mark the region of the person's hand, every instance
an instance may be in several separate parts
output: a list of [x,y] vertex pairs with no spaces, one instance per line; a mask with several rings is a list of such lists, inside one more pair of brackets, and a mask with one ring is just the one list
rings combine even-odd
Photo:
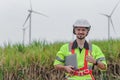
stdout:
[[92,54],[91,54],[87,56],[86,55],[86,60],[91,63],[96,63],[96,61],[92,56]]
[[68,73],[72,74],[74,72],[73,68],[75,67],[70,65],[68,66],[64,66],[64,70]]

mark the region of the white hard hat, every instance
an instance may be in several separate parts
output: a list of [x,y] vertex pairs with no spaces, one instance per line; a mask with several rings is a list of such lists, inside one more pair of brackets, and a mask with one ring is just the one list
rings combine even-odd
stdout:
[[78,19],[73,25],[73,27],[86,27],[90,28],[91,26],[87,20],[83,19]]

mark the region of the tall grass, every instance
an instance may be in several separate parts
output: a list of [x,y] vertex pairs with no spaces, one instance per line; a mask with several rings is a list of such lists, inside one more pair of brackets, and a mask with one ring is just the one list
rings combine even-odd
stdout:
[[96,40],[91,42],[97,45],[101,48],[107,59],[107,60],[111,61],[112,60],[114,62],[120,62],[120,58],[119,60],[120,56],[120,40],[118,39],[115,40],[111,39],[110,41],[104,40],[99,41],[98,39],[98,41]]
[[[10,43],[4,46],[5,47],[0,47],[0,80],[59,80],[57,79],[62,80],[62,77],[60,76],[61,72],[57,71],[53,68],[53,62],[56,56],[56,54],[59,49],[65,42],[60,42],[48,43],[45,41],[33,41],[32,43],[28,45],[24,45],[19,43],[12,45]],[[120,40],[113,40],[109,41],[109,42],[105,40],[99,41],[96,40],[91,42],[97,45],[101,48],[107,59],[108,63],[112,62],[119,63],[120,61]],[[109,49],[109,45],[108,47],[109,43],[110,44],[110,48]],[[64,76],[63,74],[62,76]],[[54,74],[51,74],[52,73]],[[60,74],[57,74],[58,73]]]

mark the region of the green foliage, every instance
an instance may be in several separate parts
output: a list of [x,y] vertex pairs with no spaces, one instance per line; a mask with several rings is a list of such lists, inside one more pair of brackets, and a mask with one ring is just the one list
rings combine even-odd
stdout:
[[[36,41],[38,40],[34,41],[30,44],[28,45],[24,45],[19,43],[12,45],[9,43],[4,45],[4,47],[0,47],[0,80],[4,79],[3,78],[2,74],[6,74],[8,73],[12,75],[14,72],[14,76],[17,77],[25,77],[25,71],[23,70],[29,71],[29,66],[31,71],[35,69],[32,69],[34,66],[36,70],[37,67],[41,67],[40,69],[42,70],[48,68],[48,69],[53,68],[53,62],[56,56],[57,51],[61,48],[60,47],[66,42],[60,42],[48,43],[45,41]],[[102,50],[106,57],[108,62],[120,62],[120,40],[112,40],[108,41],[104,40],[98,41],[99,40],[94,40],[91,42],[99,46]],[[26,73],[26,76],[30,74]],[[30,77],[29,75],[27,78]],[[38,75],[38,73],[35,74]],[[31,74],[32,76],[32,73]]]
[[105,55],[107,59],[107,60],[111,62],[111,61],[116,62],[120,62],[120,47],[119,49],[120,45],[120,40],[119,39],[113,40],[112,39],[108,41],[107,40],[97,41],[93,41],[91,42],[99,46]]
[[29,45],[18,44],[18,43],[13,45],[9,44],[5,44],[4,48],[1,47],[0,50],[0,65],[4,66],[7,69],[13,69],[14,67],[15,71],[18,67],[23,66],[28,66],[32,63],[36,63],[37,62],[41,65],[45,65],[47,66],[52,65],[52,61],[55,59],[55,55],[62,44],[62,42],[48,43],[45,41],[34,41]]
[[[55,56],[60,47],[66,42],[60,42],[48,43],[45,41],[36,41],[38,40],[34,41],[29,45],[17,44],[11,45],[10,43],[6,45],[6,43],[4,48],[0,47],[0,60],[2,61],[4,58],[3,65],[6,66],[4,65],[8,66],[17,65],[17,66],[21,65],[26,66],[24,65],[28,65],[32,62],[36,62],[37,61],[41,63],[41,65],[46,65],[46,61],[48,63],[50,63],[50,61],[55,59]],[[94,40],[91,42],[97,45],[101,48],[107,59],[114,59],[115,62],[119,61],[120,55],[120,48],[119,50],[120,44],[120,40],[109,40],[111,41],[104,40],[98,41],[100,40]]]

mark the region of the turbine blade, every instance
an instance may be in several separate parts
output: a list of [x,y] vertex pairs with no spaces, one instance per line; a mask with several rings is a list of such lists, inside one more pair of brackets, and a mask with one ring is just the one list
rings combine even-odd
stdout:
[[110,17],[110,21],[112,25],[112,27],[115,33],[116,33],[113,23],[112,19]]
[[23,25],[23,27],[24,27],[29,18],[31,14],[28,14],[28,15]]
[[32,4],[31,0],[30,1],[30,8],[32,11]]
[[98,13],[101,15],[108,17],[109,15],[102,13]]
[[118,5],[120,1],[120,0],[119,1],[113,9],[110,15],[111,16],[114,12]]
[[35,11],[32,10],[33,13],[38,14],[43,16],[48,17],[48,16],[42,13]]

